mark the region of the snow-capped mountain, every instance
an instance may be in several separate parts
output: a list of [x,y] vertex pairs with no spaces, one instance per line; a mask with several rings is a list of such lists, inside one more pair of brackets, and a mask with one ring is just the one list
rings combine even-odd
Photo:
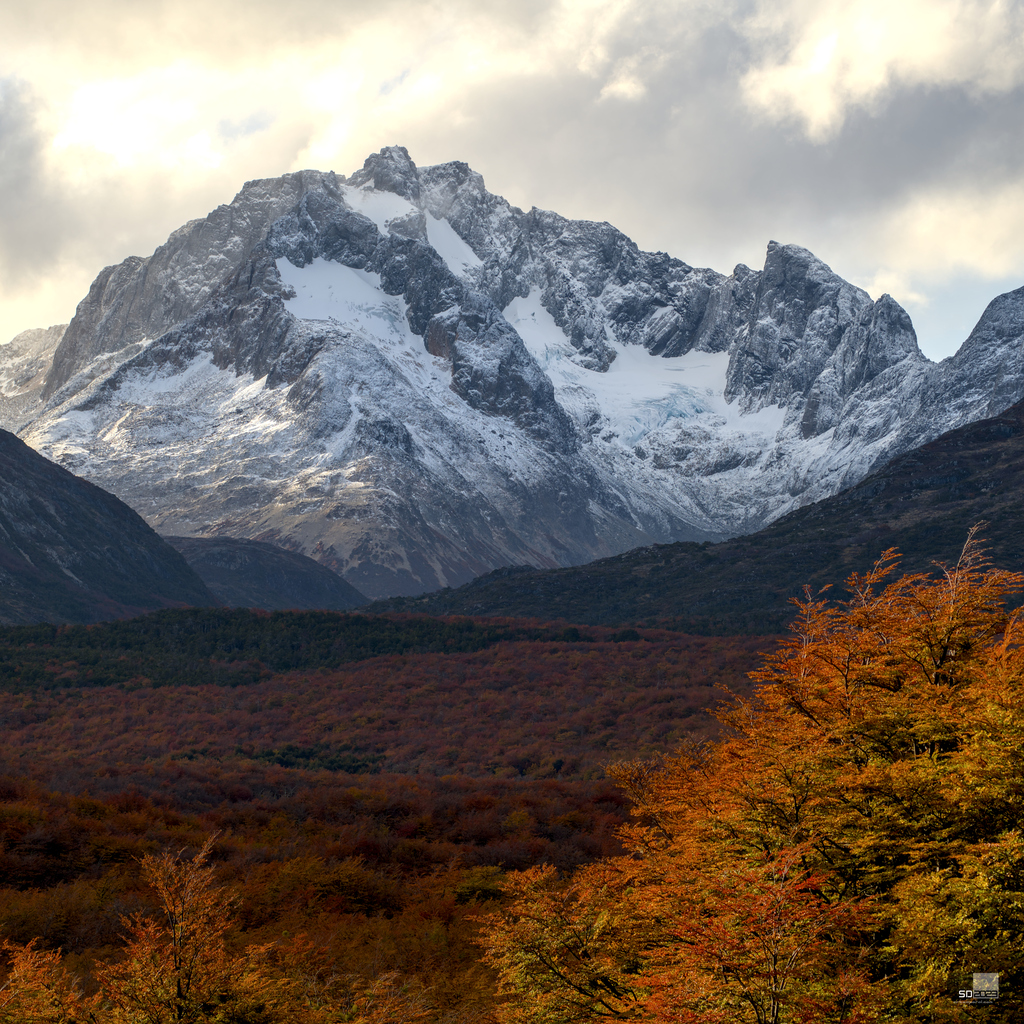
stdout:
[[611,225],[573,221],[536,209],[524,213],[486,190],[482,178],[460,162],[419,169],[398,147],[383,149],[350,178],[310,170],[248,183],[230,204],[180,229],[148,259],[133,258],[101,272],[55,349],[45,382],[4,421],[37,449],[123,498],[166,535],[224,535],[267,540],[315,556],[373,598],[459,584],[498,565],[571,565],[656,541],[717,539],[756,530],[781,514],[860,480],[872,467],[953,427],[1001,411],[1023,395],[1024,288],[995,299],[957,356],[936,365],[921,355],[908,314],[887,295],[875,302],[804,249],[770,242],[763,270],[738,266],[729,277],[658,253],[645,253]]

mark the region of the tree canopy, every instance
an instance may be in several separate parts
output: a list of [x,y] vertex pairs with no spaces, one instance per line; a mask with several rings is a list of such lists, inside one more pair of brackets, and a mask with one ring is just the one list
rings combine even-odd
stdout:
[[[679,750],[658,761],[617,764],[611,771],[636,802],[635,818],[624,832],[626,851],[561,878],[554,869],[534,868],[509,880],[507,905],[490,919],[488,955],[507,998],[500,1012],[506,1024],[549,1024],[600,1019],[687,1022],[929,1022],[1024,1019],[1024,646],[1024,621],[1004,605],[1024,585],[1024,577],[992,567],[972,534],[958,564],[935,575],[897,575],[898,554],[890,549],[870,572],[847,580],[852,599],[838,606],[807,595],[790,639],[764,660],[753,697],[729,699],[718,712],[728,732],[715,742]],[[1000,974],[1000,998],[984,1009],[959,998],[976,971]]]
[[[61,940],[25,941],[38,933],[5,919],[0,1024],[132,1024],[451,1021],[491,1022],[493,979],[497,979],[499,1024],[566,1024],[629,1020],[651,1024],[941,1024],[978,1019],[1010,1023],[1024,1017],[1024,618],[1006,605],[1024,586],[1024,576],[993,568],[972,535],[958,564],[933,575],[899,575],[896,551],[887,552],[871,572],[849,578],[850,602],[806,596],[791,638],[764,658],[749,695],[727,694],[717,713],[722,729],[713,741],[689,743],[657,759],[626,761],[608,769],[635,809],[618,837],[584,857],[555,854],[532,838],[534,803],[509,808],[478,792],[444,835],[462,836],[446,867],[423,862],[410,879],[435,941],[455,949],[461,904],[503,893],[504,903],[488,914],[470,909],[483,940],[485,967],[473,960],[457,983],[487,989],[486,999],[449,1000],[442,971],[421,979],[381,968],[348,974],[328,932],[360,908],[397,909],[391,883],[352,858],[336,862],[285,851],[278,865],[275,848],[329,834],[336,855],[344,834],[362,850],[386,842],[384,832],[355,828],[344,810],[368,799],[398,831],[394,853],[415,865],[425,836],[441,828],[458,780],[443,780],[446,802],[429,810],[350,787],[333,795],[290,791],[287,803],[322,803],[330,823],[292,831],[276,803],[260,808],[263,849],[245,846],[243,879],[225,862],[209,865],[234,839],[190,842],[196,856],[149,853],[138,862],[151,896],[126,905],[119,932],[87,962],[53,948]],[[5,854],[10,883],[30,885],[49,829],[41,802],[9,803],[5,821],[25,849]],[[100,835],[107,805],[84,796],[64,799],[69,834],[86,827],[102,847],[125,853],[124,836]],[[55,894],[9,893],[7,902],[34,921],[97,893],[81,880]],[[503,878],[496,867],[461,868],[457,859],[494,827],[500,832],[505,867],[514,849],[533,851]],[[977,974],[999,975],[999,998],[985,1006],[960,998]],[[138,796],[123,801],[123,826],[139,831],[156,811]],[[556,826],[568,835],[580,815],[559,812]],[[182,835],[183,821],[171,814],[161,836]],[[219,818],[241,828],[246,816],[225,806]],[[319,928],[316,938],[303,937],[284,921]],[[293,908],[278,919],[267,911],[277,900]],[[294,770],[273,764],[280,782]],[[549,800],[563,783],[548,779]]]

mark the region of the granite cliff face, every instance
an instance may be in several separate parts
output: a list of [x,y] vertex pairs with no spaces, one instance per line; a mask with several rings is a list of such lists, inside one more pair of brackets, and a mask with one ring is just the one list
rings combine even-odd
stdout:
[[526,563],[544,567],[581,563],[655,541],[718,539],[755,530],[786,512],[853,484],[887,459],[961,424],[1000,411],[1023,394],[1024,289],[996,299],[958,355],[936,366],[921,354],[907,313],[887,295],[875,302],[804,249],[770,242],[763,270],[739,266],[728,277],[637,246],[609,224],[572,221],[542,210],[521,211],[486,190],[482,178],[461,162],[419,169],[395,146],[371,157],[351,178],[310,170],[246,184],[232,203],[180,229],[148,259],[131,259],[100,274],[56,348],[30,421],[16,424],[28,443],[123,497],[164,534],[256,538],[311,555],[372,597],[414,593],[462,583],[497,566]]

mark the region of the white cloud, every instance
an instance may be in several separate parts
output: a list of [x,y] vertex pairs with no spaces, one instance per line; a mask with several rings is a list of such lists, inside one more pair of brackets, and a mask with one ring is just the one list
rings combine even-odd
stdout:
[[915,289],[907,273],[883,267],[876,270],[869,280],[852,282],[862,287],[876,300],[883,294],[891,295],[904,306],[928,306],[930,301],[927,295]]
[[941,186],[920,191],[885,219],[881,240],[889,259],[920,279],[930,276],[946,279],[959,272],[969,272],[994,279],[1004,278],[1024,268],[1024,181],[1017,180],[983,188]]
[[227,74],[182,61],[165,67],[151,69],[130,78],[111,78],[85,83],[73,91],[60,112],[61,123],[51,142],[54,155],[68,169],[79,166],[84,155],[107,157],[114,166],[125,168],[146,164],[169,168],[216,168],[224,157],[214,147],[209,121],[217,119],[214,111],[204,111],[204,97],[218,96],[220,109],[227,105],[223,101],[242,91],[231,83]]
[[873,108],[897,87],[965,86],[979,92],[1002,92],[1018,86],[1024,78],[1024,15],[1019,4],[988,0],[794,0],[786,3],[765,2],[744,28],[755,49],[768,52],[743,76],[742,87],[749,103],[775,119],[797,118],[813,140],[822,141],[838,132],[852,107]]
[[639,100],[647,94],[647,87],[644,79],[646,75],[657,70],[665,58],[664,54],[660,53],[653,47],[645,47],[639,52],[616,62],[608,79],[599,94],[599,100],[616,99],[630,101]]
[[7,120],[0,109],[0,222],[0,259],[10,269],[0,281],[0,337],[67,318],[99,268],[133,253],[146,255],[180,224],[229,200],[245,180],[311,166],[348,173],[382,145],[406,144],[417,163],[465,159],[512,202],[615,223],[642,244],[727,271],[737,259],[757,266],[769,237],[806,245],[846,276],[920,307],[961,273],[1001,280],[1024,273],[1024,141],[1016,127],[1024,114],[1022,5],[953,0],[542,0],[377,0],[292,0],[285,18],[278,0],[91,0],[40,0],[0,11],[0,60],[27,85]]

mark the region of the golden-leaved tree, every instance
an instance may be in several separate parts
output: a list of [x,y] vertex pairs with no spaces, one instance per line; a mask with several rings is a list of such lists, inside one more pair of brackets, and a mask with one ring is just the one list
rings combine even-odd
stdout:
[[393,974],[384,974],[368,983],[338,974],[326,953],[302,938],[233,950],[226,939],[233,926],[231,896],[214,882],[214,871],[208,863],[217,836],[211,836],[193,859],[167,854],[142,858],[143,874],[160,902],[159,916],[137,915],[123,920],[128,937],[120,958],[99,966],[95,974],[96,993],[86,996],[78,979],[66,970],[59,951],[3,943],[0,948],[9,963],[7,976],[0,988],[0,1024],[413,1024],[426,1016],[426,1005]]
[[7,978],[0,988],[0,1024],[84,1024],[93,1020],[97,1000],[85,998],[76,978],[63,969],[60,951],[38,949],[35,941],[23,947],[5,941],[0,948],[9,963]]
[[[988,565],[972,534],[958,564],[936,575],[895,576],[896,552],[887,552],[873,570],[847,581],[853,599],[841,606],[807,598],[790,639],[765,661],[753,699],[734,699],[720,711],[725,738],[648,763],[619,764],[611,771],[636,802],[636,820],[623,834],[626,856],[581,869],[569,880],[539,869],[512,878],[505,910],[490,919],[487,959],[499,971],[506,1023],[532,1024],[609,1019],[711,1024],[809,1022],[1024,1020],[1024,623],[1004,606],[1024,578]],[[1000,998],[984,1010],[956,999],[975,971],[1000,973]]]
[[123,959],[101,967],[96,976],[105,997],[105,1018],[112,1024],[200,1024],[207,1021],[270,1024],[286,1019],[291,986],[287,981],[274,978],[268,968],[269,946],[250,947],[240,954],[230,954],[224,937],[230,928],[229,903],[224,892],[213,884],[213,869],[206,863],[215,841],[211,836],[195,858],[186,861],[169,855],[143,858],[143,871],[158,898],[163,912],[161,920],[138,916],[129,920],[129,938]]

